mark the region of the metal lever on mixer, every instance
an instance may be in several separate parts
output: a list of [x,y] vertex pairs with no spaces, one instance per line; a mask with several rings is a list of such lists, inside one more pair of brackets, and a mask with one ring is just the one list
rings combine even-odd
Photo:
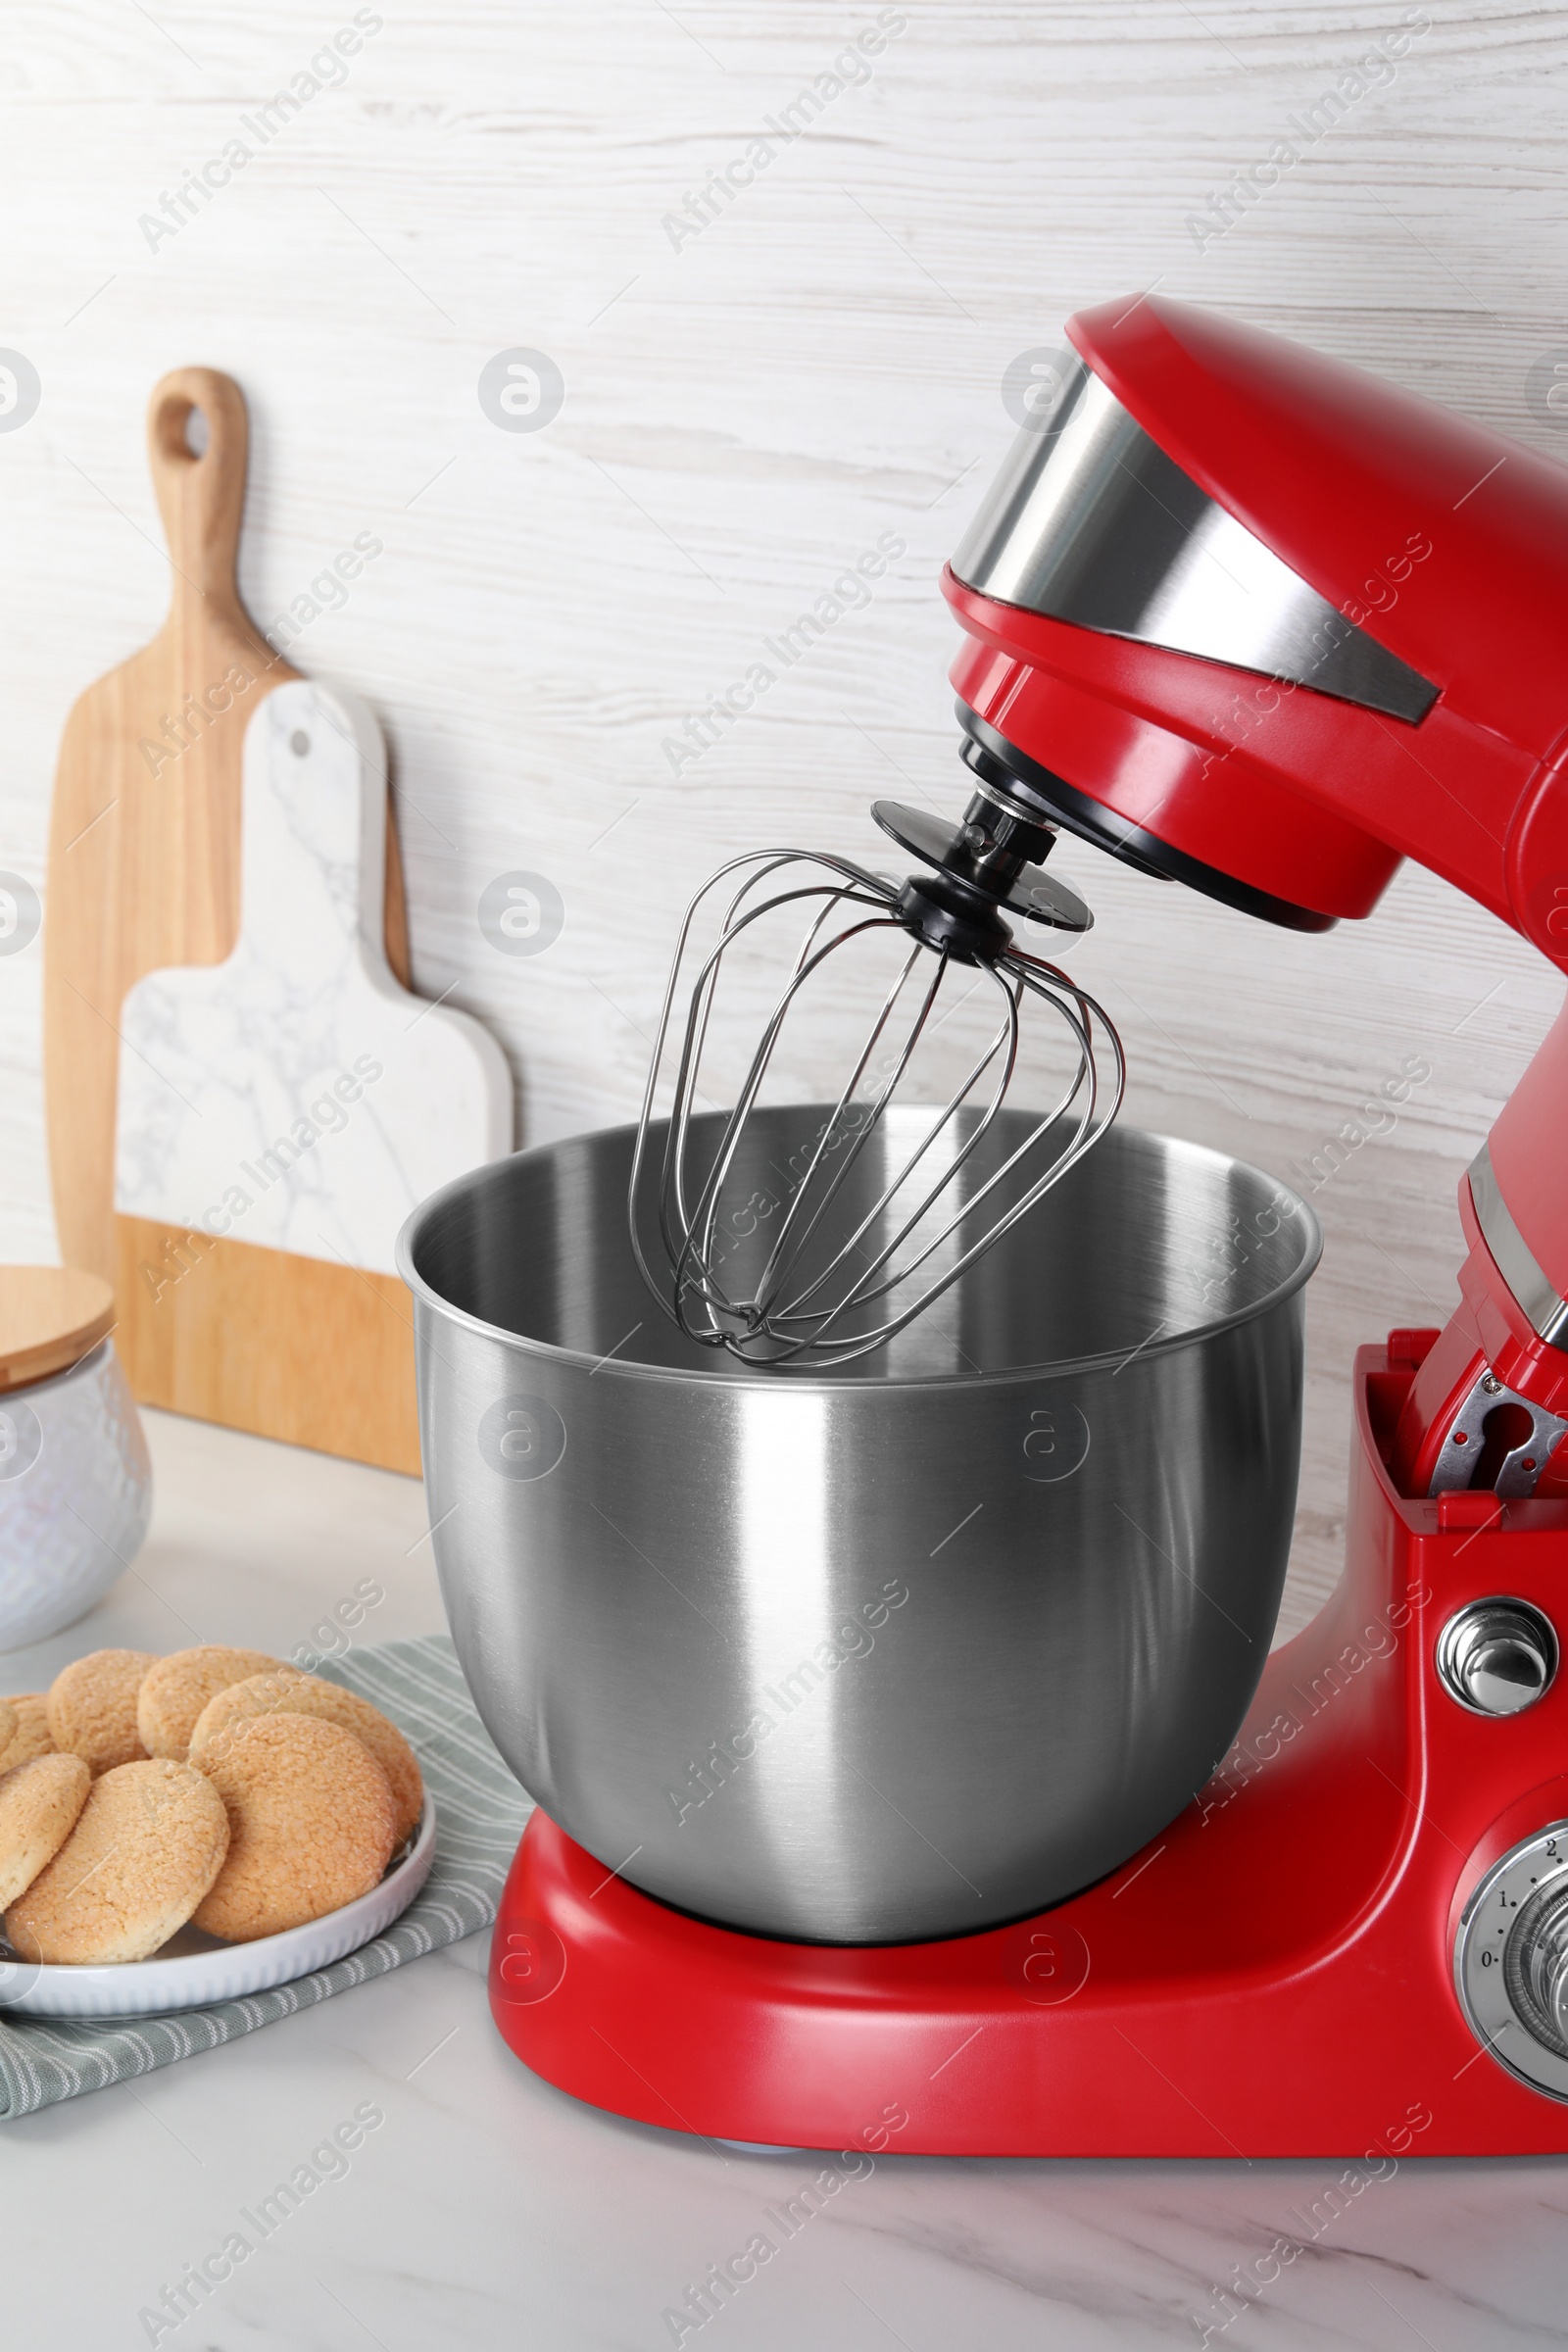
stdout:
[[1510,1390],[1489,1368],[1477,1378],[1442,1432],[1442,1442],[1427,1490],[1430,1495],[1452,1491],[1491,1491],[1507,1499],[1532,1496],[1548,1462],[1568,1429],[1568,1422]]
[[1564,1467],[1568,1465],[1568,1416],[1505,1382],[1493,1367],[1474,1317],[1463,1303],[1441,1334],[1428,1336],[1393,1435],[1389,1466],[1402,1494],[1432,1496],[1454,1492],[1494,1493],[1502,1500],[1560,1499],[1565,1490]]

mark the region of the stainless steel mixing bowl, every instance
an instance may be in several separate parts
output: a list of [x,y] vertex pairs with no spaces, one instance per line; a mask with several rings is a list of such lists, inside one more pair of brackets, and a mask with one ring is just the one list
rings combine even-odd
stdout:
[[[1311,1209],[1256,1169],[1199,1147],[1121,1127],[894,1346],[830,1377],[756,1372],[693,1347],[662,1314],[637,1276],[625,1226],[629,1127],[532,1150],[466,1175],[427,1200],[403,1230],[398,1264],[415,1297],[421,1436],[432,1539],[452,1634],[481,1715],[510,1765],[551,1817],[605,1864],[655,1896],[708,1919],[771,1936],[833,1942],[900,1941],[972,1932],[1048,1906],[1111,1869],[1169,1821],[1206,1778],[1238,1729],[1269,1648],[1289,1551],[1299,1456],[1304,1286],[1322,1246]],[[805,1105],[758,1113],[734,1251],[759,1251],[826,1113]],[[1004,1113],[975,1182],[1029,1129],[1022,1111]],[[868,1150],[846,1211],[874,1203],[880,1166]],[[900,1112],[884,1148],[904,1157],[922,1115]]]

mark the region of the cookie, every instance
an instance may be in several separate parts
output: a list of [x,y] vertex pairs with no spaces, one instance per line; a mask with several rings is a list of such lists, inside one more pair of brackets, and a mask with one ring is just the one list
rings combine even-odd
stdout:
[[378,1883],[394,1845],[395,1808],[385,1771],[360,1740],[334,1723],[282,1712],[244,1719],[202,1748],[203,1767],[229,1814],[229,1856],[194,1917],[197,1928],[234,1941],[274,1935],[322,1916],[369,1891]]
[[75,1826],[56,1855],[6,1914],[6,1933],[19,1953],[46,1964],[100,1965],[137,1961],[153,1954],[191,1917],[221,1869],[229,1842],[228,1815],[215,1787],[191,1766],[169,1760],[143,1760],[110,1768],[94,1781]]
[[277,1713],[306,1716],[333,1723],[359,1739],[382,1766],[392,1789],[395,1809],[395,1842],[401,1842],[418,1823],[424,1801],[419,1763],[403,1733],[368,1701],[334,1683],[288,1669],[235,1684],[209,1702],[191,1736],[190,1758],[206,1770],[203,1751],[248,1719]]
[[146,1756],[137,1731],[137,1698],[141,1683],[158,1661],[156,1654],[111,1647],[88,1654],[65,1668],[52,1685],[46,1700],[48,1728],[56,1749],[80,1756],[94,1776]]
[[0,1776],[0,1912],[10,1906],[34,1881],[68,1839],[87,1799],[92,1776],[79,1757],[54,1754],[25,1761]]
[[54,1752],[55,1743],[49,1732],[46,1714],[46,1699],[43,1693],[24,1693],[12,1695],[5,1703],[15,1716],[16,1728],[9,1746],[0,1746],[0,1773],[34,1757]]
[[18,1727],[18,1718],[14,1708],[9,1700],[0,1697],[0,1757],[5,1753],[16,1734]]
[[194,1725],[210,1699],[220,1690],[258,1675],[292,1672],[266,1652],[210,1644],[182,1650],[157,1661],[142,1681],[135,1705],[139,1740],[150,1756],[186,1760]]

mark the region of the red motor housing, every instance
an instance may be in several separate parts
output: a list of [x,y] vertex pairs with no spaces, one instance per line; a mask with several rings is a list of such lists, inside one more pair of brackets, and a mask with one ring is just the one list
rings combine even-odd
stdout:
[[[1276,921],[1310,930],[1368,914],[1406,855],[1459,887],[1568,969],[1568,472],[1487,428],[1310,350],[1186,304],[1151,295],[1078,314],[1067,329],[1081,365],[1027,425],[1001,480],[942,582],[966,637],[952,673],[977,775],[995,760],[1062,823],[1129,859]],[[1413,1397],[1396,1458],[1407,1492],[1427,1493],[1461,1402],[1488,1374],[1534,1418],[1514,1454],[1515,1492],[1568,1490],[1568,1446],[1548,1464],[1553,1421],[1568,1415],[1568,1011],[1561,1013],[1460,1190],[1471,1253],[1460,1279],[1464,1301]],[[1272,645],[1249,613],[1299,600]]]

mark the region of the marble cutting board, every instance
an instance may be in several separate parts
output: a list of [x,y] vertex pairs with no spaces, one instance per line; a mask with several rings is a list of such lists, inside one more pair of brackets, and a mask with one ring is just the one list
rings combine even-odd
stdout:
[[394,1239],[412,1207],[445,1181],[512,1148],[512,1080],[498,1044],[467,1014],[413,997],[390,973],[381,937],[387,770],[381,734],[369,710],[350,694],[301,680],[278,687],[256,709],[243,745],[241,931],[224,963],[157,969],[136,981],[122,1004],[115,1189],[126,1351],[143,1400],[401,1468],[416,1468],[410,1301],[394,1271]]

